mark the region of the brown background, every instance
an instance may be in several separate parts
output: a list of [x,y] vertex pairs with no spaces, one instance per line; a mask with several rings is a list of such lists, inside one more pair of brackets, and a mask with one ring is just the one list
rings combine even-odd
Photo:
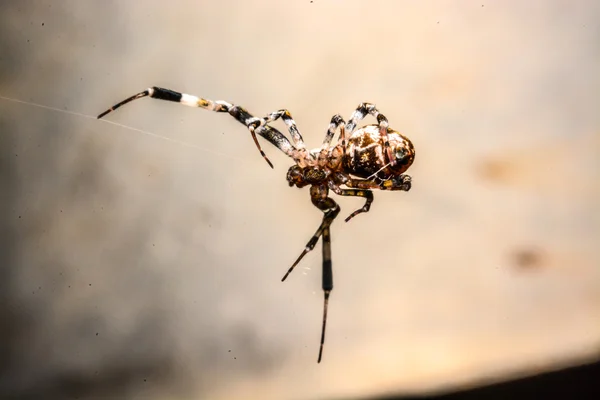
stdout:
[[[52,397],[74,394],[90,397],[305,399],[446,390],[543,370],[598,357],[600,350],[600,3],[593,1],[305,1],[196,2],[4,1],[0,7],[0,121],[2,192],[1,304],[2,330],[0,388],[4,394]],[[246,130],[227,116],[145,98],[107,117],[125,127],[91,119],[110,105],[151,85],[234,102],[261,116],[283,107],[290,109],[309,145],[319,146],[332,114],[348,116],[362,100],[376,103],[394,128],[411,137],[417,150],[410,193],[377,193],[371,212],[345,225],[341,218],[333,224],[334,278],[324,362],[316,365],[321,314],[320,245],[283,284],[279,280],[319,224],[321,214],[310,205],[308,190],[289,189],[284,177],[291,161],[263,141],[275,169],[263,162]],[[338,199],[344,217],[361,204],[360,199]],[[6,98],[57,108],[65,113],[13,101]],[[165,137],[149,136],[126,126]]]

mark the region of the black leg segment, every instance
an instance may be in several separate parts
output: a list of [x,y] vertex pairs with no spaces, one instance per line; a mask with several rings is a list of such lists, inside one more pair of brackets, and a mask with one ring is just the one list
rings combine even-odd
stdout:
[[151,87],[116,104],[107,110],[98,115],[98,120],[109,113],[134,100],[144,97],[149,97],[161,100],[176,102],[188,106],[202,108],[211,111],[228,113],[239,122],[245,125],[250,132],[254,142],[260,153],[272,169],[274,167],[262,149],[257,139],[256,135],[257,133],[287,155],[291,157],[293,146],[285,136],[276,129],[268,125],[260,126],[260,123],[248,111],[241,107],[229,103],[225,101],[215,101],[158,87]]

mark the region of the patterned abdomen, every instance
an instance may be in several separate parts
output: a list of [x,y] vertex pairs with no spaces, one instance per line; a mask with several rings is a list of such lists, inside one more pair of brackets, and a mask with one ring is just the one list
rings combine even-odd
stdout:
[[376,176],[384,180],[400,175],[408,169],[414,160],[415,152],[414,148],[410,140],[395,130],[388,128],[387,133],[392,157],[396,162],[394,166],[390,165],[391,160],[388,153],[385,149],[385,135],[380,135],[378,125],[368,125],[356,131],[348,140],[346,154],[343,161],[343,165],[345,172],[366,179]]

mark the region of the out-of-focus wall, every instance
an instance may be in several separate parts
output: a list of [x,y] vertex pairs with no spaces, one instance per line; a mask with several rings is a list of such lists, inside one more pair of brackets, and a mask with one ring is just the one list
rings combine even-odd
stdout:
[[[22,398],[104,397],[307,399],[440,390],[540,370],[598,356],[600,341],[600,96],[599,2],[592,1],[397,1],[107,2],[4,1],[0,9],[0,112],[2,232],[0,247],[0,392]],[[112,104],[152,85],[241,104],[258,115],[288,107],[310,146],[319,147],[332,114],[348,116],[361,101],[375,102],[394,127],[413,139],[417,151],[411,192],[377,193],[371,211],[345,224],[342,217],[332,227],[335,288],[331,297],[324,361],[316,364],[321,317],[320,244],[283,284],[280,279],[319,224],[322,214],[310,204],[308,190],[289,189],[284,177],[291,161],[263,140],[262,144],[275,166],[272,171],[259,155],[246,129],[227,116],[144,98],[105,117],[123,127],[92,118]],[[362,204],[361,200],[336,197],[344,217]]]

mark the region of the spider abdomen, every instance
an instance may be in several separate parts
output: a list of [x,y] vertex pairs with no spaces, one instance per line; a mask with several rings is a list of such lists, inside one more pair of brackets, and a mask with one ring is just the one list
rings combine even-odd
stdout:
[[[408,169],[414,160],[415,152],[412,142],[406,137],[400,133],[390,128],[387,129],[387,136],[389,143],[390,152],[386,151],[385,140],[386,142],[386,136],[380,134],[379,125],[369,125],[357,130],[348,140],[346,153],[343,159],[343,167],[346,172],[359,177],[367,179],[376,176],[382,179],[388,179],[392,177],[400,175]],[[396,162],[392,166],[392,161]]]

